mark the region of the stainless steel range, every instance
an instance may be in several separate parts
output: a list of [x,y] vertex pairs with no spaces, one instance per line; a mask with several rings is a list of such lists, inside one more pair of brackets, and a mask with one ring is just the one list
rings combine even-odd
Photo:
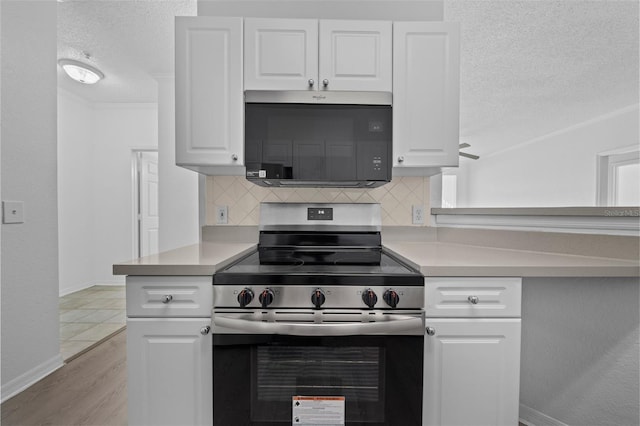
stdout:
[[422,416],[424,325],[423,306],[424,288],[421,274],[383,250],[381,243],[381,212],[379,204],[297,204],[265,203],[261,205],[260,232],[258,250],[216,274],[214,278],[214,307],[212,315],[214,380],[214,424],[264,426],[302,424],[369,425],[420,425]]

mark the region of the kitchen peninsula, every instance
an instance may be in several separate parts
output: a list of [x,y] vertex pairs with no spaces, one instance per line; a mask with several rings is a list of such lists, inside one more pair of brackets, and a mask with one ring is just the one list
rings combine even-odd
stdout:
[[[417,268],[425,275],[427,288],[431,279],[437,287],[457,279],[463,289],[468,278],[480,286],[514,278],[522,282],[522,308],[517,307],[522,319],[520,354],[520,385],[519,418],[530,422],[566,415],[543,397],[564,398],[568,406],[575,404],[596,404],[596,410],[584,410],[584,422],[598,424],[600,414],[616,419],[614,424],[632,424],[637,418],[638,383],[633,380],[638,371],[637,347],[640,262],[638,258],[638,238],[627,236],[596,235],[448,228],[393,227],[382,230],[384,248]],[[185,334],[191,342],[200,337],[197,348],[188,354],[199,362],[192,362],[191,382],[184,378],[181,384],[191,386],[194,402],[198,397],[197,389],[209,396],[211,383],[202,378],[211,377],[210,364],[211,335],[199,333],[211,323],[206,307],[199,318],[173,311],[165,317],[162,311],[170,312],[171,304],[163,304],[161,299],[173,288],[176,308],[188,306],[187,299],[196,297],[200,288],[206,295],[202,303],[211,303],[211,276],[256,247],[257,227],[204,227],[203,243],[115,265],[113,274],[128,275],[129,343],[134,343],[137,322],[157,323],[156,336],[169,332],[175,337],[178,330],[165,328],[172,322],[192,328]],[[435,329],[435,339],[454,322],[509,322],[506,318],[475,318],[465,314],[458,318],[427,318],[426,326]],[[185,405],[187,413],[202,412],[198,417],[179,417],[183,423],[199,424],[208,422],[212,415],[209,399],[200,396],[200,405]],[[146,285],[153,287],[140,307],[159,308],[155,313],[134,318],[139,311],[134,305],[139,296],[129,297]],[[145,373],[136,377],[153,395],[162,382],[148,380],[161,365],[147,365]],[[473,371],[484,371],[478,359],[470,359]],[[589,383],[599,394],[584,392],[584,383]],[[157,401],[140,412],[152,413]],[[192,289],[181,295],[183,285]],[[468,385],[474,384],[474,377],[468,377]],[[482,301],[482,293],[473,294]]]

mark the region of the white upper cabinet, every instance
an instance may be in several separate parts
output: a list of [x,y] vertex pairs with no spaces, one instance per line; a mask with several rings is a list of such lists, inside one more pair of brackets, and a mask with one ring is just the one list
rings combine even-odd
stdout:
[[175,33],[176,129],[176,164],[200,171],[203,166],[242,166],[244,155],[243,117],[244,113],[242,79],[243,60],[242,56],[243,40],[243,18],[201,17],[178,17],[176,21]]
[[442,22],[394,22],[393,39],[393,107],[394,173],[402,174],[403,169],[454,166],[458,166],[459,119],[459,24]]
[[382,91],[392,92],[392,23],[385,21],[362,21],[320,20],[319,25],[319,82],[321,90]]
[[304,19],[271,19],[245,18],[244,82],[245,90],[339,90],[362,91],[392,91],[392,22],[380,21],[316,20]]
[[246,18],[245,23],[245,44],[244,57],[245,61],[244,80],[245,90],[304,90],[315,87],[317,83],[318,57],[317,52],[318,39],[317,20],[311,19],[274,19]]

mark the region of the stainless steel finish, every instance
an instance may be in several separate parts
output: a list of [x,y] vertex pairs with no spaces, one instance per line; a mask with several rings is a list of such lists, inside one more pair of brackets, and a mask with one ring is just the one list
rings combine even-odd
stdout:
[[233,161],[237,161],[238,160],[238,156],[236,154],[232,154],[232,159]]
[[205,326],[200,329],[200,333],[203,335],[207,335],[211,331],[211,327],[209,326]]
[[171,302],[173,300],[173,296],[169,294],[170,295],[164,295],[161,300],[163,304],[167,304]]
[[472,304],[478,304],[479,300],[480,299],[476,296],[469,296],[467,300]]
[[317,310],[313,309],[279,310],[275,309],[246,312],[235,310],[224,310],[214,309],[212,315],[213,333],[218,334],[273,334],[307,336],[383,335],[424,335],[424,313],[419,310],[407,311],[400,313],[392,313],[380,310]]
[[315,82],[313,79],[309,79],[308,82],[309,86],[312,87],[314,86]]
[[430,336],[434,336],[436,333],[435,328],[431,327],[426,327],[426,334]]
[[[314,308],[310,295],[314,289],[318,288],[325,294],[325,301],[321,308],[326,309],[368,309],[361,297],[366,289],[372,289],[379,298],[375,308],[387,312],[401,312],[405,310],[422,309],[424,297],[424,287],[420,286],[404,287],[386,286],[367,286],[366,277],[362,277],[362,286],[327,286],[319,287],[311,285],[294,285],[276,286],[272,285],[264,286],[234,285],[214,286],[214,308],[234,308],[241,311],[237,298],[239,293],[246,288],[250,288],[255,294],[259,294],[267,287],[274,292],[274,299],[268,308]],[[381,299],[386,290],[392,290],[399,294],[400,300],[396,308],[392,309]],[[261,304],[256,296],[244,309],[262,309]]]
[[286,103],[325,104],[381,105],[392,105],[392,96],[391,92],[340,91],[324,91],[320,92],[314,91],[245,91],[245,103]]
[[397,160],[398,163],[402,163],[404,162],[404,158],[403,156],[399,156]]
[[[314,224],[308,225],[266,225],[262,227],[261,231],[311,231],[324,232],[328,231],[327,225],[325,226]],[[336,232],[376,232],[380,230],[377,226],[339,226],[341,225],[334,226],[332,225],[330,230]]]
[[[381,230],[382,221],[381,216],[381,208],[380,204],[374,203],[364,203],[360,204],[350,203],[328,203],[324,204],[314,203],[262,203],[260,207],[260,220],[259,230],[262,231],[273,226],[282,226],[283,223],[289,226],[312,225],[321,230],[327,229],[327,227],[344,226],[370,227],[377,232]],[[307,219],[308,208],[333,208],[333,220],[317,220],[311,221]]]
[[251,181],[259,185],[269,187],[323,187],[346,188],[373,188],[381,186],[388,182],[385,181],[323,181],[319,180],[315,181],[293,180],[265,179],[261,180],[252,178]]
[[329,81],[328,79],[324,79],[323,82],[323,86],[326,87],[329,85]]
[[293,180],[282,180],[278,181],[277,179],[273,181],[278,183],[278,185],[284,187],[308,187],[312,185],[316,186],[325,187],[356,188],[364,186],[362,181],[315,181]]

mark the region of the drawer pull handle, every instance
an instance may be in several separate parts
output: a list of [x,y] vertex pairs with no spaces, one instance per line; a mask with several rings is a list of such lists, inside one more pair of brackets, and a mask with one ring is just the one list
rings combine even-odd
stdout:
[[476,296],[469,296],[467,300],[472,304],[478,304],[479,300],[480,299]]
[[436,333],[435,328],[431,327],[426,327],[426,334],[430,336],[434,336]]
[[200,329],[200,333],[203,335],[206,335],[210,333],[211,327],[209,326],[205,326]]
[[161,300],[163,304],[167,304],[171,302],[173,300],[173,296],[171,295],[164,295]]

